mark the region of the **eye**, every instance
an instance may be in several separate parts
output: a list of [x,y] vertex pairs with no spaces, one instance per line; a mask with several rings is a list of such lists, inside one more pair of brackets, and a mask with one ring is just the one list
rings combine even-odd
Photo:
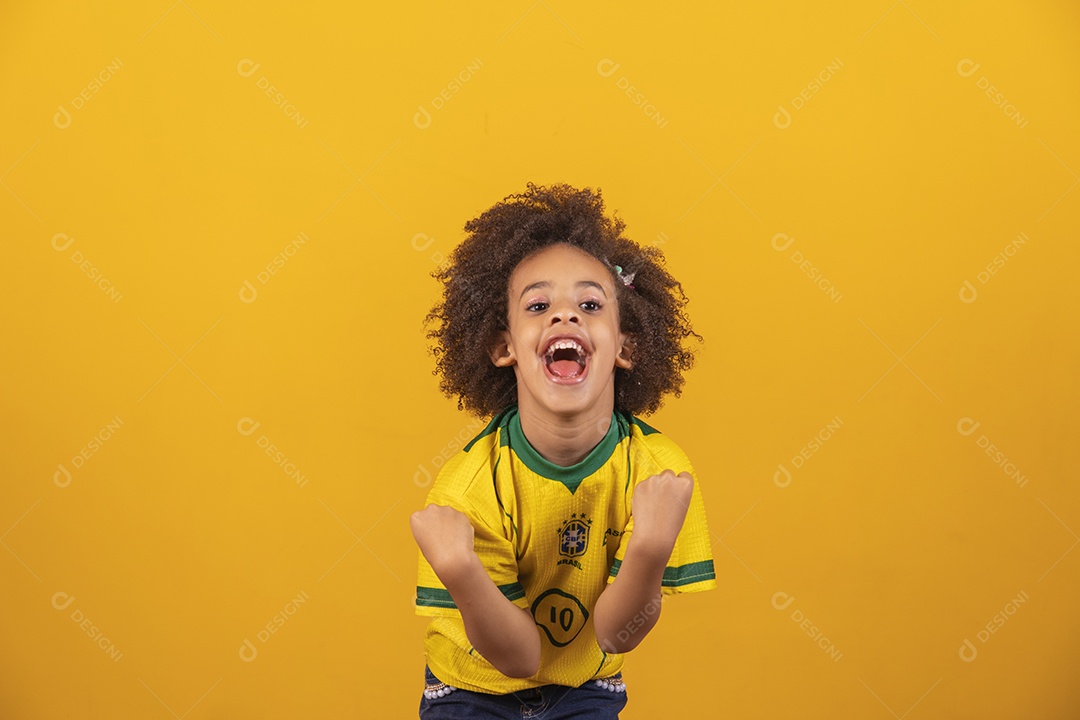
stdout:
[[548,305],[545,301],[538,301],[529,304],[525,307],[526,311],[535,312],[541,312],[547,309]]
[[595,312],[601,309],[602,305],[598,301],[594,300],[588,300],[581,303],[580,306],[587,311]]

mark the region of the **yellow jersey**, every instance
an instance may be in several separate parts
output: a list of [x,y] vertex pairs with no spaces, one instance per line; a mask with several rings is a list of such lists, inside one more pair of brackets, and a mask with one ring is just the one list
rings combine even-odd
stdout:
[[636,484],[666,469],[688,472],[695,478],[690,506],[663,576],[662,594],[702,591],[716,587],[709,533],[699,484],[687,456],[673,441],[631,414],[616,410],[606,436],[580,463],[559,467],[540,456],[523,436],[516,404],[498,413],[487,426],[442,468],[427,497],[427,503],[450,506],[465,514],[473,524],[476,552],[494,583],[511,602],[531,612],[540,631],[542,652],[539,672],[528,679],[504,676],[471,646],[453,599],[420,552],[415,612],[432,617],[424,639],[429,668],[440,680],[455,687],[485,693],[503,694],[547,684],[578,686],[591,679],[611,676],[622,668],[623,654],[605,654],[596,640],[591,618],[596,599],[617,574],[633,530],[632,501]]

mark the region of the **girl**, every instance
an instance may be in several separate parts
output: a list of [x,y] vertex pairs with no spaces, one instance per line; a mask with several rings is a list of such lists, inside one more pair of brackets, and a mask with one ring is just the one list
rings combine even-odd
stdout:
[[662,595],[715,588],[710,539],[700,492],[689,460],[676,444],[635,415],[657,411],[665,393],[681,394],[682,374],[694,360],[681,341],[696,334],[685,315],[683,289],[664,269],[661,251],[623,238],[624,222],[605,217],[599,192],[562,185],[541,188],[530,183],[525,193],[508,197],[465,225],[468,236],[433,276],[444,284],[442,299],[428,314],[441,389],[463,409],[490,420],[485,429],[442,468],[428,496],[426,507],[411,516],[411,528],[420,550],[416,609],[432,618],[426,633],[426,688],[420,706],[420,718],[590,717],[615,719],[627,700],[621,673],[624,654],[636,647],[657,622]]

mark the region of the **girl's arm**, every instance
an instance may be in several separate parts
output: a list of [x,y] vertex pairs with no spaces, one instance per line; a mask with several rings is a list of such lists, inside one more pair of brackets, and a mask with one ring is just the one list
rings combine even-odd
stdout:
[[670,469],[644,480],[635,488],[632,503],[634,526],[617,576],[598,598],[594,608],[594,628],[600,648],[609,653],[623,653],[634,649],[655,625],[659,617],[663,574],[689,507],[693,489],[693,478],[687,471],[676,475]]
[[462,617],[467,635],[476,650],[498,670],[509,677],[525,678],[536,674],[539,668],[541,653],[540,636],[532,615],[528,611],[513,604],[492,581],[474,550],[474,533],[471,523],[464,514],[450,507],[438,505],[429,505],[424,509],[413,514],[410,519],[412,532],[424,556],[450,594]]

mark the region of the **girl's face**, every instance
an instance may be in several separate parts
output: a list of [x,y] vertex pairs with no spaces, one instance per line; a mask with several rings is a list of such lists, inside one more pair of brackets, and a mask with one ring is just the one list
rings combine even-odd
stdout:
[[503,332],[501,340],[490,354],[496,366],[513,366],[516,374],[519,409],[524,412],[539,411],[566,417],[583,417],[594,413],[598,420],[610,415],[614,405],[614,371],[616,367],[630,369],[632,345],[629,337],[620,331],[619,311],[612,274],[600,261],[578,248],[559,243],[537,252],[519,263],[509,280],[508,313],[509,330]]

